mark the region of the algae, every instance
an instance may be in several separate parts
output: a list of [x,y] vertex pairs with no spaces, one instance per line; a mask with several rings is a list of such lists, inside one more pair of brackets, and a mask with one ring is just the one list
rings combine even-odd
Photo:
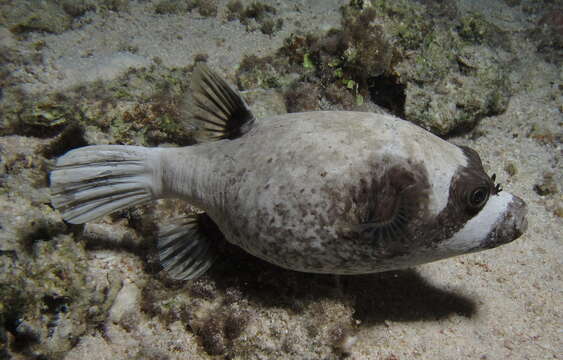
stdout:
[[[255,87],[280,88],[284,91],[289,111],[303,111],[321,109],[325,101],[331,102],[349,97],[337,92],[350,93],[355,100],[341,103],[345,109],[355,109],[368,99],[394,113],[441,135],[470,130],[484,117],[499,114],[506,110],[511,91],[507,75],[506,58],[492,51],[489,46],[498,43],[504,34],[481,17],[474,15],[451,19],[430,17],[424,5],[403,0],[397,2],[378,0],[374,1],[352,1],[342,8],[342,27],[325,33],[293,34],[287,38],[275,57],[246,57],[238,71],[239,86],[244,89]],[[379,82],[386,84],[385,89]]]
[[197,8],[201,16],[208,17],[216,17],[218,8],[216,2],[213,0],[192,0],[186,1],[164,0],[160,0],[154,7],[154,11],[158,14],[180,14],[190,12]]
[[0,354],[9,358],[18,354],[30,358],[60,358],[77,343],[79,337],[105,318],[112,300],[110,290],[105,294],[90,281],[85,244],[77,239],[76,228],[65,224],[59,215],[49,205],[49,194],[46,188],[47,184],[48,162],[41,154],[46,144],[40,139],[11,137],[4,138],[0,147],[0,173],[3,180],[0,184],[0,281],[0,334],[5,340],[0,350]]
[[493,53],[488,49],[466,46],[462,48],[457,48],[457,53],[446,53],[442,52],[439,45],[430,45],[424,49],[426,55],[415,59],[415,67],[405,72],[406,76],[415,81],[407,82],[406,94],[405,113],[406,118],[438,134],[445,135],[458,131],[465,131],[473,129],[480,119],[486,116],[496,115],[505,112],[511,92],[506,69]]
[[275,19],[276,9],[269,5],[256,1],[244,6],[240,0],[231,0],[227,5],[227,19],[230,21],[237,19],[245,26],[247,31],[253,31],[258,30],[267,35],[271,35],[280,30],[283,25],[283,19],[279,18]]
[[5,256],[0,256],[2,271],[0,277],[0,304],[2,323],[5,332],[10,334],[6,350],[33,356],[59,357],[75,345],[79,336],[88,329],[87,323],[95,318],[98,314],[89,312],[96,296],[96,290],[87,282],[85,261],[86,257],[85,249],[68,234],[55,235],[39,232],[32,235],[36,237],[31,245],[25,244],[28,250],[20,249],[19,252],[32,251],[31,256],[17,255],[11,259]]
[[563,9],[560,4],[558,5],[554,3],[549,6],[545,6],[535,11],[540,11],[541,16],[535,27],[528,31],[528,35],[537,42],[537,50],[546,60],[560,65],[563,61]]
[[123,11],[127,10],[129,0],[104,0],[100,1],[90,0],[63,0],[59,1],[55,0],[23,0],[11,2],[9,1],[0,4],[0,20],[13,32],[19,34],[25,34],[31,32],[45,32],[59,34],[72,28],[76,21],[88,11]]
[[184,145],[193,143],[192,133],[183,110],[185,90],[188,86],[188,68],[168,68],[154,66],[142,69],[132,69],[115,80],[109,81],[97,81],[86,86],[80,86],[70,89],[63,94],[51,94],[21,97],[21,101],[5,101],[0,104],[0,110],[4,115],[3,122],[0,126],[0,134],[16,134],[41,137],[51,137],[62,133],[69,127],[79,127],[84,134],[87,128],[92,137],[92,132],[104,133],[114,142],[125,144],[155,145],[164,142],[171,142]]

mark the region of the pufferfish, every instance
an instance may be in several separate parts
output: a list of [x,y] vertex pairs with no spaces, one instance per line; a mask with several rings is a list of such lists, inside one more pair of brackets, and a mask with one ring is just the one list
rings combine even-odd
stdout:
[[196,145],[174,148],[115,145],[94,145],[71,150],[58,159],[50,177],[53,204],[67,222],[75,224],[89,222],[118,210],[164,198],[180,198],[200,209],[200,213],[187,215],[164,223],[159,233],[157,245],[162,266],[174,279],[194,279],[209,269],[217,257],[217,230],[229,242],[264,260],[284,268],[303,272],[341,274],[364,274],[404,268],[453,256],[493,248],[517,239],[527,228],[527,207],[523,200],[505,191],[484,170],[479,156],[472,148],[452,144],[411,123],[393,116],[365,112],[327,111],[292,113],[258,120],[237,91],[204,64],[197,64],[192,77],[193,116],[200,124],[200,138],[207,140]]

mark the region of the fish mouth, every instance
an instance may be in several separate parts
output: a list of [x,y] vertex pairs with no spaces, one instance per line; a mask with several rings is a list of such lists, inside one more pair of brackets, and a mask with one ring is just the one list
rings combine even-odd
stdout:
[[527,213],[528,211],[526,203],[519,197],[512,195],[513,199],[509,204],[504,215],[491,232],[482,246],[483,249],[490,249],[513,241],[517,239],[527,231],[528,225]]
[[521,236],[525,231],[526,233],[528,226],[528,221],[526,216],[524,216],[521,220],[518,227],[519,231],[517,237]]
[[508,213],[513,215],[513,220],[508,222],[514,225],[514,240],[519,237],[527,230],[528,226],[528,222],[527,217],[528,209],[526,203],[520,197],[513,196],[513,200],[510,204],[508,208]]

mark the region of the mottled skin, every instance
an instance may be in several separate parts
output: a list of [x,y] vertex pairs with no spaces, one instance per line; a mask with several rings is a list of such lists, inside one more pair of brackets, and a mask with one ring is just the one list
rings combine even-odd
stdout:
[[[450,181],[456,171],[467,165],[467,160],[461,149],[405,121],[390,116],[351,112],[313,112],[284,115],[260,122],[240,138],[175,149],[161,149],[162,173],[157,172],[162,182],[162,196],[181,197],[206,211],[217,224],[228,241],[263,259],[289,269],[310,272],[351,274],[375,272],[404,267],[470,251],[436,249],[444,238],[460,228],[467,221],[467,217],[458,220],[440,215],[448,203]],[[380,241],[358,231],[364,223],[373,221],[376,214],[390,219],[394,214],[385,214],[398,206],[395,200],[381,197],[382,192],[389,193],[393,196],[406,199],[409,219],[402,236]],[[378,207],[377,201],[391,204],[386,208]],[[392,187],[404,183],[399,190]]]
[[193,119],[201,123],[201,140],[210,142],[183,148],[150,148],[120,145],[96,145],[73,150],[59,158],[50,176],[53,206],[61,211],[65,220],[77,224],[94,220],[116,211],[165,197],[182,198],[205,211],[207,215],[187,215],[162,227],[158,237],[159,258],[164,269],[175,279],[194,279],[207,270],[215,260],[217,226],[228,241],[269,262],[297,271],[342,274],[370,273],[407,267],[455,255],[491,248],[515,240],[526,230],[526,204],[520,199],[504,191],[485,173],[478,154],[470,148],[455,146],[410,123],[388,115],[356,112],[315,112],[288,114],[258,121],[238,93],[216,73],[203,64],[197,64],[192,79]]

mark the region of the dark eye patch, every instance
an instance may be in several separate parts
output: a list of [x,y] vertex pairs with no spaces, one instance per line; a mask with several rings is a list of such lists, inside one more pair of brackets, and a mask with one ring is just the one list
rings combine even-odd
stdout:
[[470,206],[477,209],[483,207],[489,197],[490,191],[489,187],[485,186],[481,186],[476,188],[470,193],[468,200]]
[[491,194],[496,194],[501,191],[500,185],[495,186],[494,182],[496,175],[489,177],[484,171],[481,160],[476,151],[468,147],[460,146],[468,161],[467,166],[460,171],[456,179],[454,179],[453,190],[453,195],[458,203],[470,214],[475,214],[482,209],[488,200]]

